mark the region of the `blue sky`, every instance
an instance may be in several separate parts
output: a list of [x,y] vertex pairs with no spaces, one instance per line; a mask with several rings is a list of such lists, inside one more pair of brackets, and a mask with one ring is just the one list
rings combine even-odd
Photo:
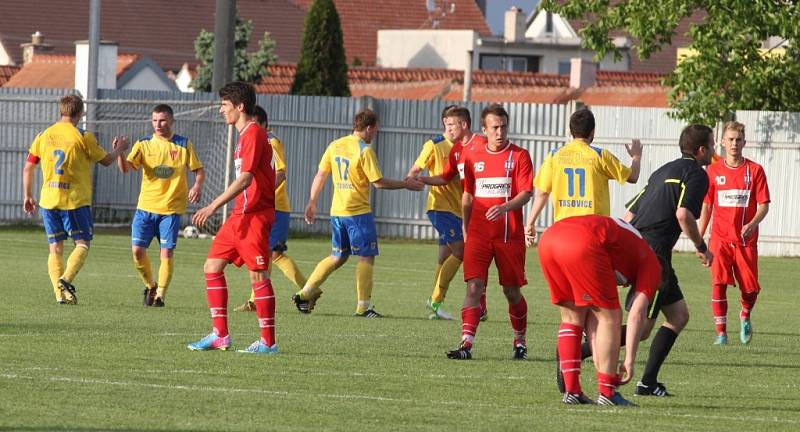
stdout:
[[502,34],[503,30],[503,21],[504,13],[513,6],[517,6],[523,10],[525,16],[529,16],[539,2],[539,0],[487,0],[487,21],[491,29],[494,34]]

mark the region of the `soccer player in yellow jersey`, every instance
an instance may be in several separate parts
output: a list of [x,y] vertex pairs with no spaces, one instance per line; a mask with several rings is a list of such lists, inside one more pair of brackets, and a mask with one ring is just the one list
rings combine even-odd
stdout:
[[[180,229],[180,217],[186,210],[187,200],[193,203],[199,202],[205,177],[203,166],[196,154],[192,141],[173,132],[174,114],[170,105],[161,104],[152,109],[151,123],[155,134],[141,138],[134,145],[126,160],[121,154],[118,160],[120,171],[125,173],[142,169],[143,173],[139,199],[131,228],[132,236],[132,250],[134,267],[145,285],[143,299],[144,306],[164,307],[166,294],[173,274],[174,264],[173,255]],[[157,280],[155,281],[147,249],[155,236],[160,241],[160,266]],[[189,190],[187,170],[195,173],[194,185]]]
[[[92,163],[96,162],[108,166],[129,147],[127,137],[115,137],[112,145],[113,151],[109,153],[99,146],[94,135],[76,127],[84,112],[83,100],[78,95],[68,95],[59,100],[60,120],[38,135],[31,145],[23,173],[24,198],[23,207],[26,213],[33,214],[37,204],[33,196],[33,183],[35,166],[41,162],[43,181],[40,196],[39,206],[49,244],[48,272],[58,304],[77,304],[77,298],[73,281],[84,264],[93,235],[93,218],[90,206],[92,198]],[[63,255],[63,241],[70,236],[76,244],[64,266]]]
[[[286,252],[288,248],[287,243],[289,231],[291,206],[286,186],[287,170],[284,144],[268,127],[268,120],[266,111],[260,106],[255,106],[255,120],[262,127],[267,130],[268,138],[273,149],[273,158],[275,166],[275,182],[276,186],[275,193],[275,221],[272,226],[270,236],[271,262],[281,270],[286,277],[296,285],[298,289],[305,287],[306,279],[295,262]],[[255,293],[251,289],[251,295],[248,301],[233,310],[252,312],[256,312]]]
[[642,146],[638,139],[634,139],[626,148],[632,159],[630,168],[624,165],[612,154],[606,150],[591,145],[594,138],[595,126],[595,119],[589,108],[581,108],[572,114],[570,121],[570,132],[574,140],[552,151],[546,157],[534,180],[536,195],[525,227],[526,243],[532,245],[536,237],[535,222],[546,203],[548,198],[552,197],[555,222],[570,216],[591,215],[599,215],[610,216],[610,206],[608,180],[613,179],[621,183],[636,183],[639,177]]
[[[441,308],[450,284],[463,260],[464,243],[463,239],[461,201],[462,190],[459,178],[453,178],[444,185],[430,188],[426,206],[427,216],[439,235],[439,244],[438,265],[435,273],[433,293],[426,303],[429,313],[429,319],[453,320],[452,316]],[[423,170],[428,170],[430,176],[439,176],[443,174],[453,145],[452,127],[448,129],[448,122],[452,125],[459,121],[454,116],[448,120],[447,112],[458,107],[450,105],[445,107],[442,113],[442,122],[446,132],[426,141],[417,159],[406,176],[417,178]],[[469,112],[462,108],[469,116]]]
[[330,214],[330,221],[332,233],[332,254],[318,264],[301,291],[291,298],[301,313],[310,313],[322,292],[320,287],[331,273],[343,265],[352,253],[359,257],[356,269],[357,306],[355,316],[377,318],[382,316],[371,307],[370,302],[373,285],[373,271],[374,259],[378,252],[378,244],[375,223],[370,204],[370,184],[379,189],[406,189],[418,191],[424,186],[417,179],[409,178],[404,181],[384,178],[379,167],[375,151],[369,146],[378,134],[378,119],[375,113],[368,109],[364,109],[355,114],[353,133],[330,143],[320,161],[318,171],[312,183],[309,200],[304,213],[306,223],[313,224],[315,220],[317,199],[327,180],[331,176],[334,190]]

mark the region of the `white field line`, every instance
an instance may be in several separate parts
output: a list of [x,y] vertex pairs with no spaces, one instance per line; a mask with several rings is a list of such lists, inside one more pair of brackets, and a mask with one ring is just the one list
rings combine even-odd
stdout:
[[[525,406],[497,405],[489,403],[482,403],[472,400],[459,401],[447,400],[438,400],[426,401],[418,399],[406,399],[358,394],[334,394],[294,392],[247,388],[197,386],[185,385],[171,385],[86,378],[54,377],[37,377],[7,373],[2,373],[0,378],[8,380],[22,380],[70,383],[103,386],[135,387],[196,392],[196,391],[233,394],[244,393],[265,394],[275,396],[283,396],[304,399],[311,397],[326,399],[351,400],[366,400],[380,402],[387,402],[413,404],[428,403],[448,406],[496,408],[523,412],[537,411],[535,406]],[[601,409],[585,409],[563,408],[567,412],[580,412],[583,416],[595,414],[609,415],[653,417],[654,416],[672,418],[678,417],[685,418],[708,419],[736,422],[753,422],[783,424],[800,424],[799,420],[761,417],[715,416],[685,414],[670,412],[653,412],[647,409],[633,410],[623,408]],[[542,407],[550,413],[550,408]]]

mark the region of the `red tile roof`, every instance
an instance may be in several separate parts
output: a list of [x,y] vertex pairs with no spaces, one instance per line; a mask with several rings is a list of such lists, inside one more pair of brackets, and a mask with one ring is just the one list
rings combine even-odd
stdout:
[[0,66],[0,87],[2,87],[5,83],[9,81],[10,78],[20,70],[20,66]]
[[[55,88],[75,88],[75,56],[63,54],[36,54],[32,61],[26,64],[2,86],[7,87]],[[134,64],[142,58],[139,54],[118,54],[117,61],[116,74],[118,78]]]
[[[101,9],[101,39],[117,41],[120,47],[129,52],[136,52],[149,57],[162,67],[177,70],[184,63],[197,64],[193,43],[201,30],[214,31],[215,2],[210,0],[138,0],[134,1],[103,1]],[[34,8],[30,2],[16,1],[3,2],[0,18],[0,37],[9,53],[17,64],[22,64],[22,50],[18,45],[31,41],[31,34],[38,30],[44,33],[46,43],[53,44],[55,53],[75,54],[74,41],[88,39],[89,1],[37,0]],[[249,49],[254,50],[264,31],[269,31],[276,42],[276,53],[282,61],[296,62],[299,57],[304,19],[306,12],[288,0],[237,0],[240,16],[253,21],[253,34]]]
[[[596,86],[586,89],[569,89],[569,77],[561,75],[517,72],[474,71],[472,78],[472,100],[491,102],[562,103],[577,99],[591,105],[608,105],[654,107],[666,107],[668,90],[661,85],[662,75],[602,71],[598,73]],[[463,71],[436,69],[399,69],[364,67],[356,67],[349,70],[348,75],[351,94],[355,97],[364,96],[391,99],[416,99],[427,100],[437,98],[448,100],[461,100],[463,96]],[[260,93],[288,94],[294,78],[295,65],[282,63],[268,67],[269,75],[256,85],[256,90]]]
[[[447,29],[474,30],[485,37],[491,35],[491,31],[475,0],[447,0],[448,5],[443,16],[439,15],[438,27],[434,27],[433,22],[426,8],[426,0],[334,0],[342,25],[347,62],[351,64],[356,57],[367,65],[375,65],[377,46],[377,30],[382,29],[429,29],[434,28]],[[314,0],[290,0],[295,4],[307,11]]]

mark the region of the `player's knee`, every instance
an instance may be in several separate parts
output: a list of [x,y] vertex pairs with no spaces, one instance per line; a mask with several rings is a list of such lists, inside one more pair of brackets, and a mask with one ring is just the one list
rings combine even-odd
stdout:
[[146,254],[146,249],[141,247],[135,246],[132,249],[133,260],[138,263],[139,262],[144,259],[144,258]]
[[522,295],[521,291],[519,287],[503,287],[503,291],[505,296],[510,304],[517,304],[522,299]]
[[209,259],[205,261],[203,268],[204,273],[221,273],[224,269],[224,264],[220,265],[219,260],[213,260]]

